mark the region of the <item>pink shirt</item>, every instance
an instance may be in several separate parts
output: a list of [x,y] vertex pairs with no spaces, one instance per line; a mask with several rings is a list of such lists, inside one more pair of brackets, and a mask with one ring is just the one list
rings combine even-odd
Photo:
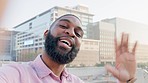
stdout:
[[60,81],[59,77],[56,76],[43,62],[40,57],[40,55],[33,61],[29,62],[29,64],[11,64],[6,66],[0,67],[0,83],[84,83],[81,79],[76,76],[69,73],[65,70],[64,70],[62,74],[62,78]]

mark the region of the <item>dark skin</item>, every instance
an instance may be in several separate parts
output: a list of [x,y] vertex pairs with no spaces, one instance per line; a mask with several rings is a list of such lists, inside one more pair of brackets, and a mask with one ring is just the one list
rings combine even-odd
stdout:
[[128,34],[124,34],[124,33],[122,34],[121,43],[118,43],[116,39],[115,40],[115,46],[116,60],[116,64],[115,68],[109,65],[106,66],[107,70],[112,73],[113,76],[117,78],[120,82],[121,83],[127,83],[127,82],[125,82],[130,79],[130,82],[128,82],[129,83],[134,83],[135,79],[136,80],[135,76],[136,70],[136,59],[135,55],[137,44],[137,42],[135,43],[132,49],[132,51],[129,51],[128,44],[128,39],[129,41]]
[[[57,37],[61,37],[62,40],[65,40],[69,42],[69,44],[68,45],[64,43],[59,40],[57,43],[58,45],[57,50],[64,54],[64,53],[68,53],[71,49],[72,48],[71,45],[75,45],[78,48],[80,48],[82,38],[84,33],[81,27],[82,27],[82,25],[79,19],[74,16],[70,15],[67,15],[60,18],[53,23],[50,29],[50,32],[52,36]],[[133,48],[132,52],[129,52],[128,47],[128,35],[124,34],[122,34],[122,37],[121,42],[122,43],[118,44],[116,38],[115,41],[116,59],[116,68],[114,68],[108,65],[107,67],[106,65],[107,70],[113,74],[120,82],[121,83],[126,83],[126,81],[132,78],[133,79],[129,82],[132,83],[135,81],[134,76],[135,78],[136,66],[135,53],[137,44],[136,42]],[[42,54],[42,58],[43,62],[47,65],[48,68],[52,70],[52,72],[60,78],[61,75],[64,69],[66,64],[61,64],[54,61],[50,58],[46,52],[45,50]],[[45,40],[49,32],[49,30],[46,30],[44,34]],[[66,50],[61,49],[60,47],[64,48]],[[129,67],[132,66],[132,68]]]
[[[70,39],[65,37],[63,37],[63,38],[72,42],[72,44],[75,44],[77,48],[80,48],[82,38],[84,33],[83,32],[81,28],[82,26],[81,22],[78,20],[79,19],[73,16],[65,16],[59,19],[54,23],[50,29],[50,33],[55,37],[60,36],[68,36],[72,37]],[[66,64],[59,64],[55,62],[49,58],[46,52],[45,51],[42,55],[42,58],[45,64],[52,70],[54,74],[60,77],[62,72],[65,67]],[[69,46],[70,47],[66,46],[60,42],[58,45],[60,45],[64,47],[66,50],[67,48],[66,53],[67,52],[72,48]],[[44,34],[45,39],[47,35],[49,31],[49,30],[46,30]],[[64,51],[59,48],[57,49],[61,51],[61,52],[65,52],[66,51]]]

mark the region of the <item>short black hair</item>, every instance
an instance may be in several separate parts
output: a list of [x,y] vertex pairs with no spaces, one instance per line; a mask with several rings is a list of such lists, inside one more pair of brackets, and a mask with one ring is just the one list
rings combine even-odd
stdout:
[[79,17],[73,14],[67,14],[63,15],[59,17],[53,22],[49,28],[50,31],[50,29],[56,21],[57,21],[61,18],[65,16],[73,16],[77,18],[80,22],[82,25],[82,23]]

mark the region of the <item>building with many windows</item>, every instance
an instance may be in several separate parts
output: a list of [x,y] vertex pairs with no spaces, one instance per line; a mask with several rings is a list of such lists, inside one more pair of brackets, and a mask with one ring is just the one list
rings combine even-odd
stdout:
[[15,54],[16,54],[15,50],[14,46],[15,48],[15,35],[17,32],[2,28],[0,28],[0,60],[3,61],[13,61],[11,60],[15,61],[16,59]]
[[[137,62],[140,63],[147,63],[148,55],[148,37],[146,37],[148,34],[148,25],[143,24],[132,21],[126,19],[120,18],[112,18],[110,19],[104,19],[99,22],[88,24],[87,28],[88,38],[98,39],[100,40],[99,51],[99,58],[100,62],[104,64],[107,63],[114,63],[115,58],[114,43],[114,38],[117,37],[120,41],[122,32],[127,33],[128,33],[130,38],[129,41],[129,48],[131,52],[133,45],[137,39],[138,43],[138,45],[136,53],[137,58]],[[118,42],[120,42],[119,40]]]
[[[78,5],[79,6],[71,7],[57,7],[57,6],[50,9],[30,19],[22,23],[15,27],[13,28],[17,31],[19,31],[19,32],[16,36],[16,48],[17,54],[16,52],[17,60],[18,61],[26,61],[33,60],[37,55],[37,54],[41,53],[41,52],[44,48],[44,41],[43,34],[45,30],[50,28],[51,23],[60,16],[66,14],[74,14],[78,16],[81,19],[83,27],[82,28],[84,31],[84,38],[87,38],[87,34],[86,27],[88,23],[92,23],[93,21],[93,14],[90,14],[88,8],[84,6]],[[86,65],[93,65],[96,63],[90,64],[89,63]],[[78,65],[78,62],[77,64],[73,63],[74,65]],[[80,62],[80,64],[84,64],[82,63]],[[96,53],[98,53],[97,51]],[[81,59],[83,59],[82,57]]]
[[93,66],[97,64],[101,64],[100,63],[99,57],[100,59],[99,54],[99,45],[100,41],[99,40],[89,39],[83,39],[82,42],[80,50],[76,58],[71,64],[73,66]]
[[109,23],[105,22],[94,22],[96,23],[91,23],[87,25],[88,29],[87,27],[88,38],[93,39],[95,39],[100,41],[99,44],[99,60],[102,64],[111,63],[113,64],[115,60],[115,55],[114,44],[115,32],[115,28],[114,24]]
[[132,49],[133,45],[134,42],[135,44],[135,41],[138,41],[138,45],[136,53],[137,58],[137,62],[140,63],[144,63],[148,62],[147,59],[148,61],[148,54],[147,56],[148,52],[148,37],[146,37],[148,34],[148,25],[147,25],[133,21],[121,18],[112,18],[110,19],[105,19],[101,21],[105,22],[110,23],[115,25],[116,35],[117,38],[120,39],[122,32],[128,33],[130,38],[129,40],[130,44],[129,43],[129,48]]
[[90,14],[88,8],[84,6],[78,5],[79,6],[71,7],[54,7],[30,19],[22,23],[15,27],[14,28],[15,30],[20,32],[15,36],[16,38],[16,57],[17,61],[26,61],[33,60],[44,48],[44,43],[43,32],[47,29],[49,29],[52,22],[60,16],[64,14],[68,14],[68,13],[77,15],[82,21],[84,33],[84,39],[82,40],[82,44],[80,52],[78,53],[78,57],[69,65],[78,66],[91,66],[96,64],[99,63],[105,64],[106,63],[114,63],[115,59],[114,40],[115,36],[118,39],[120,39],[122,31],[130,34],[130,50],[133,45],[133,41],[137,40],[138,38],[139,43],[136,54],[137,56],[137,61],[140,63],[147,62],[148,56],[147,58],[148,50],[148,37],[144,37],[148,34],[148,25],[146,25],[132,21],[126,19],[118,18],[104,19],[98,22],[93,23],[93,14]]

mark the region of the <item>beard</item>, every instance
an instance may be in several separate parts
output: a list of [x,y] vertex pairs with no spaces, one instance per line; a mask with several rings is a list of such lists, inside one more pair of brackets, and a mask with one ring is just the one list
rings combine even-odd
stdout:
[[[75,47],[77,46],[74,44],[69,52],[64,51],[65,50],[67,50],[63,48],[58,46],[58,42],[60,38],[61,37],[53,37],[50,32],[47,34],[47,36],[45,40],[45,45],[44,43],[45,47],[45,50],[49,58],[51,58],[53,61],[58,63],[59,64],[66,64],[72,62],[75,58],[76,57],[79,50],[80,49]],[[62,49],[65,53],[64,53],[57,49],[57,48]]]

